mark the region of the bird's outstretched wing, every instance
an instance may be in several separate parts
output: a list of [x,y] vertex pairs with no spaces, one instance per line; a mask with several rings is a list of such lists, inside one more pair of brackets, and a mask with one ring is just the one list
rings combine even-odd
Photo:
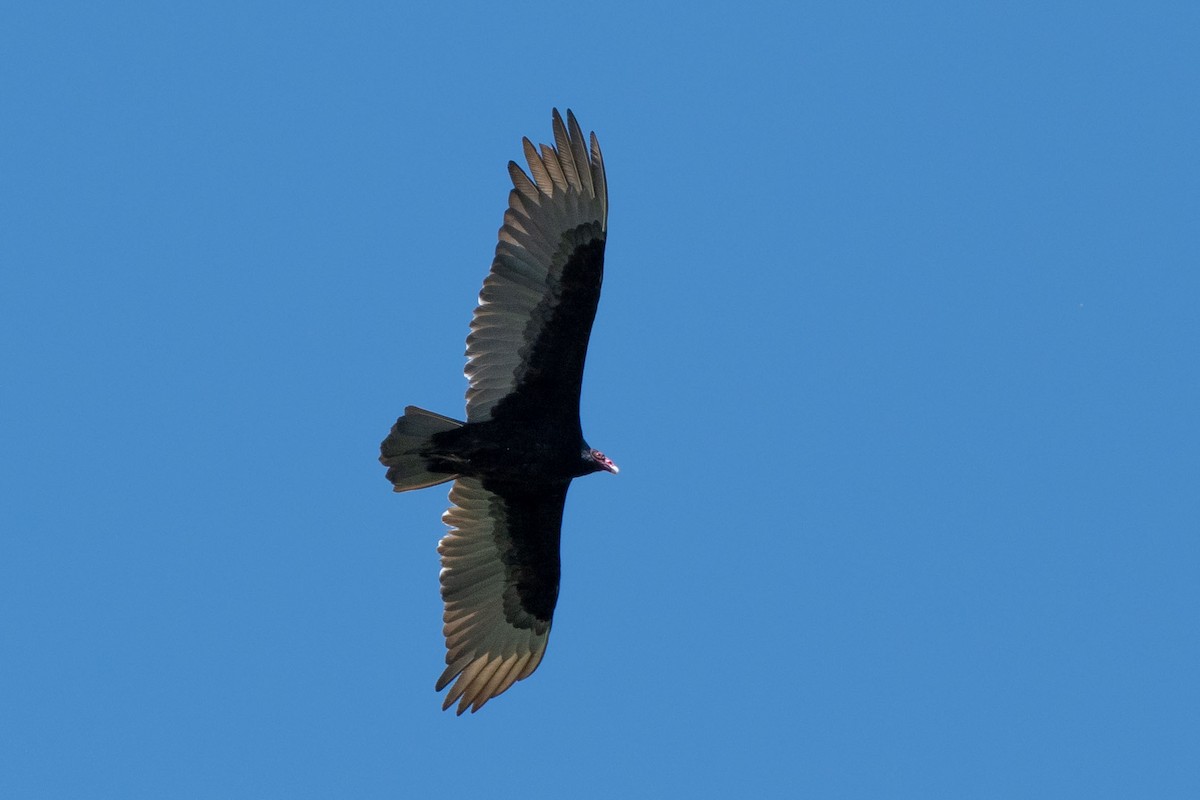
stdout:
[[444,602],[444,632],[447,648],[447,667],[435,686],[439,692],[453,681],[442,708],[459,702],[458,715],[470,707],[473,712],[537,669],[545,651],[559,588],[561,523],[567,483],[532,487],[489,484],[475,478],[458,477],[450,492],[451,507],[442,518],[451,529],[438,546],[442,561],[441,591]]
[[553,114],[554,146],[542,144],[540,151],[526,138],[523,143],[530,176],[514,162],[508,163],[513,185],[491,270],[483,285],[467,341],[467,418],[471,423],[506,417],[520,418],[563,416],[566,422],[578,423],[578,403],[586,351],[601,287],[608,204],[604,165],[597,139],[592,133],[589,150],[579,125],[569,110],[566,124],[556,110]]

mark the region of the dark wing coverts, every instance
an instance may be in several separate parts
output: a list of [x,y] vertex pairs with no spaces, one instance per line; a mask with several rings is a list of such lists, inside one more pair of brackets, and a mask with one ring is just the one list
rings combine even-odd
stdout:
[[539,150],[526,138],[523,145],[533,180],[514,162],[508,163],[513,184],[491,271],[484,283],[467,341],[467,421],[480,422],[492,418],[497,405],[513,393],[535,398],[537,406],[561,408],[577,416],[583,364],[600,289],[608,203],[603,159],[594,133],[590,138],[590,159],[580,127],[569,110],[566,128],[557,111],[553,112],[555,147],[543,144]]
[[448,665],[436,686],[439,691],[457,678],[444,703],[444,709],[459,700],[458,714],[471,707],[473,711],[537,669],[545,651],[559,584],[559,540],[566,485],[555,491],[505,497],[485,489],[477,478],[457,478],[449,496],[454,505],[442,518],[453,529],[438,544],[443,566],[441,577]]

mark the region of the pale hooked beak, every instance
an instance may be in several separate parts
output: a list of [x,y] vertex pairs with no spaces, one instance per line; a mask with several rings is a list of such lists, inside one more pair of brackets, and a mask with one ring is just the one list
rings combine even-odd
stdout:
[[601,468],[613,474],[619,474],[619,469],[615,463],[601,452],[593,449],[591,452],[592,457]]

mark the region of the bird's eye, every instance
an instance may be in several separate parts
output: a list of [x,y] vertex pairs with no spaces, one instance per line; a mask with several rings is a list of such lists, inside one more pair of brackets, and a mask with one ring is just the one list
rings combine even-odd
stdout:
[[598,460],[605,460],[605,455],[601,452],[597,450],[593,450],[593,457]]

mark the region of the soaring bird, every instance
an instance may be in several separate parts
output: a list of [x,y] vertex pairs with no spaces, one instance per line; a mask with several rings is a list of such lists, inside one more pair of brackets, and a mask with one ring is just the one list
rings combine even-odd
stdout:
[[454,480],[443,520],[450,530],[439,543],[447,666],[435,686],[439,692],[452,683],[442,708],[458,703],[457,713],[473,711],[535,671],[545,654],[560,582],[560,535],[565,498],[572,479],[598,471],[619,472],[612,460],[585,442],[578,412],[586,351],[601,289],[608,203],[604,163],[595,133],[587,141],[570,110],[565,124],[556,109],[552,115],[554,144],[537,147],[526,137],[523,142],[529,173],[510,160],[508,168],[513,184],[493,260],[472,318],[466,349],[466,423],[409,405],[381,444],[381,460],[397,493]]

